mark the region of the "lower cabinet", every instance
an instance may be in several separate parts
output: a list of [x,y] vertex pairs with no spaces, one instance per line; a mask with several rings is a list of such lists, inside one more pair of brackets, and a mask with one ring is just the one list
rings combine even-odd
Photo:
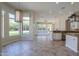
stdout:
[[60,33],[53,33],[53,40],[62,40],[62,34]]
[[74,51],[74,52],[78,52],[78,38],[76,36],[66,35],[66,47],[67,47]]

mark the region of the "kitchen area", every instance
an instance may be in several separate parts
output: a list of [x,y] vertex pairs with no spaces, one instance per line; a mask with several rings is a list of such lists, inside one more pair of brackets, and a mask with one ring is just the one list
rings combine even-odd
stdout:
[[[55,41],[60,41],[60,40],[65,41],[65,46],[71,50],[76,53],[74,55],[79,55],[79,13],[74,13],[74,14],[72,14],[71,16],[68,17],[68,19],[66,20],[66,23],[65,23],[66,24],[66,30],[62,31],[61,30],[55,30],[53,31],[53,40],[55,40]],[[73,54],[72,55],[73,55]]]

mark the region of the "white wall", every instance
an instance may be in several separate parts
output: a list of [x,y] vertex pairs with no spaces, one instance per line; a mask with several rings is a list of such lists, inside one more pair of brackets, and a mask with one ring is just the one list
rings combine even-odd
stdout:
[[66,19],[61,19],[63,18],[56,20],[56,25],[58,30],[66,30],[66,28],[65,25],[66,27],[65,20]]
[[65,21],[66,20],[62,18],[60,19],[52,19],[52,23],[56,24],[55,25],[55,29],[60,30],[66,30],[65,25],[66,27]]

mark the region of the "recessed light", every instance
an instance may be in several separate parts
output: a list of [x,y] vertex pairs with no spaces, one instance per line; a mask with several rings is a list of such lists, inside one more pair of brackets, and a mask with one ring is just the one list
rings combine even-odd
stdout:
[[71,4],[74,4],[74,2],[71,2]]
[[56,2],[57,5],[59,2]]

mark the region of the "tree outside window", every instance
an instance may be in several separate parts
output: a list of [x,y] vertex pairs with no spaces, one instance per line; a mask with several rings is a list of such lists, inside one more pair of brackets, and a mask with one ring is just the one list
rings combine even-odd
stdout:
[[14,14],[9,13],[9,36],[12,36],[19,35],[19,23],[14,20],[16,19]]

